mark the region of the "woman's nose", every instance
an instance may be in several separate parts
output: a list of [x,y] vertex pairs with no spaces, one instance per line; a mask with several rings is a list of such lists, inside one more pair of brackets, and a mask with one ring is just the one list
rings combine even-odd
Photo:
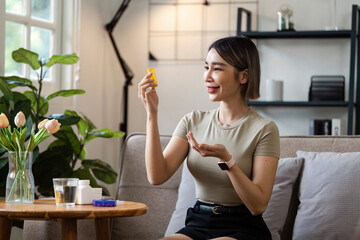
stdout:
[[204,72],[204,79],[206,82],[213,81],[212,77],[211,76],[211,72],[212,71],[208,70]]

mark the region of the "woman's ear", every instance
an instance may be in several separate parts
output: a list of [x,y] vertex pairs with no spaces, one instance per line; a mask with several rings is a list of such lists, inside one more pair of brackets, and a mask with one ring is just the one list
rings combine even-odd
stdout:
[[239,75],[240,80],[240,84],[243,85],[247,83],[248,81],[248,69],[244,69],[246,70],[241,71]]

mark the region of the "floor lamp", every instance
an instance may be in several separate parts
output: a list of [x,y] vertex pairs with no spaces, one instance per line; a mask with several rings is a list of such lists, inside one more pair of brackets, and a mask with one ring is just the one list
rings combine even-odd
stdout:
[[133,79],[134,75],[133,73],[125,61],[121,56],[112,34],[114,28],[117,23],[124,12],[128,6],[131,0],[124,0],[113,18],[109,23],[105,25],[105,27],[108,33],[113,46],[120,64],[122,69],[125,76],[125,82],[123,88],[123,121],[120,125],[120,131],[124,132],[126,138],[127,133],[127,129],[128,107],[128,89],[129,85],[132,85],[131,80]]

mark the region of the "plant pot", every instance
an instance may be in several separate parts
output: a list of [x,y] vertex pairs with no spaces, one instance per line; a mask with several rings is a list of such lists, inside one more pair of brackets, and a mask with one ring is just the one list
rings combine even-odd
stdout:
[[34,203],[34,178],[32,172],[32,152],[28,152],[8,152],[9,167],[9,171],[7,176],[6,185],[6,202],[17,203]]

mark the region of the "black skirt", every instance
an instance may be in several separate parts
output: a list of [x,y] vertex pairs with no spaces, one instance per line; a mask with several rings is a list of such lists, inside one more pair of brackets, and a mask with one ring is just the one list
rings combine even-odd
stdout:
[[228,207],[217,204],[208,204],[197,201],[193,208],[188,209],[184,228],[180,229],[177,233],[183,234],[195,240],[203,240],[227,236],[235,239],[252,240],[271,240],[271,234],[264,221],[262,215],[254,216],[251,213],[244,204],[234,207]]

